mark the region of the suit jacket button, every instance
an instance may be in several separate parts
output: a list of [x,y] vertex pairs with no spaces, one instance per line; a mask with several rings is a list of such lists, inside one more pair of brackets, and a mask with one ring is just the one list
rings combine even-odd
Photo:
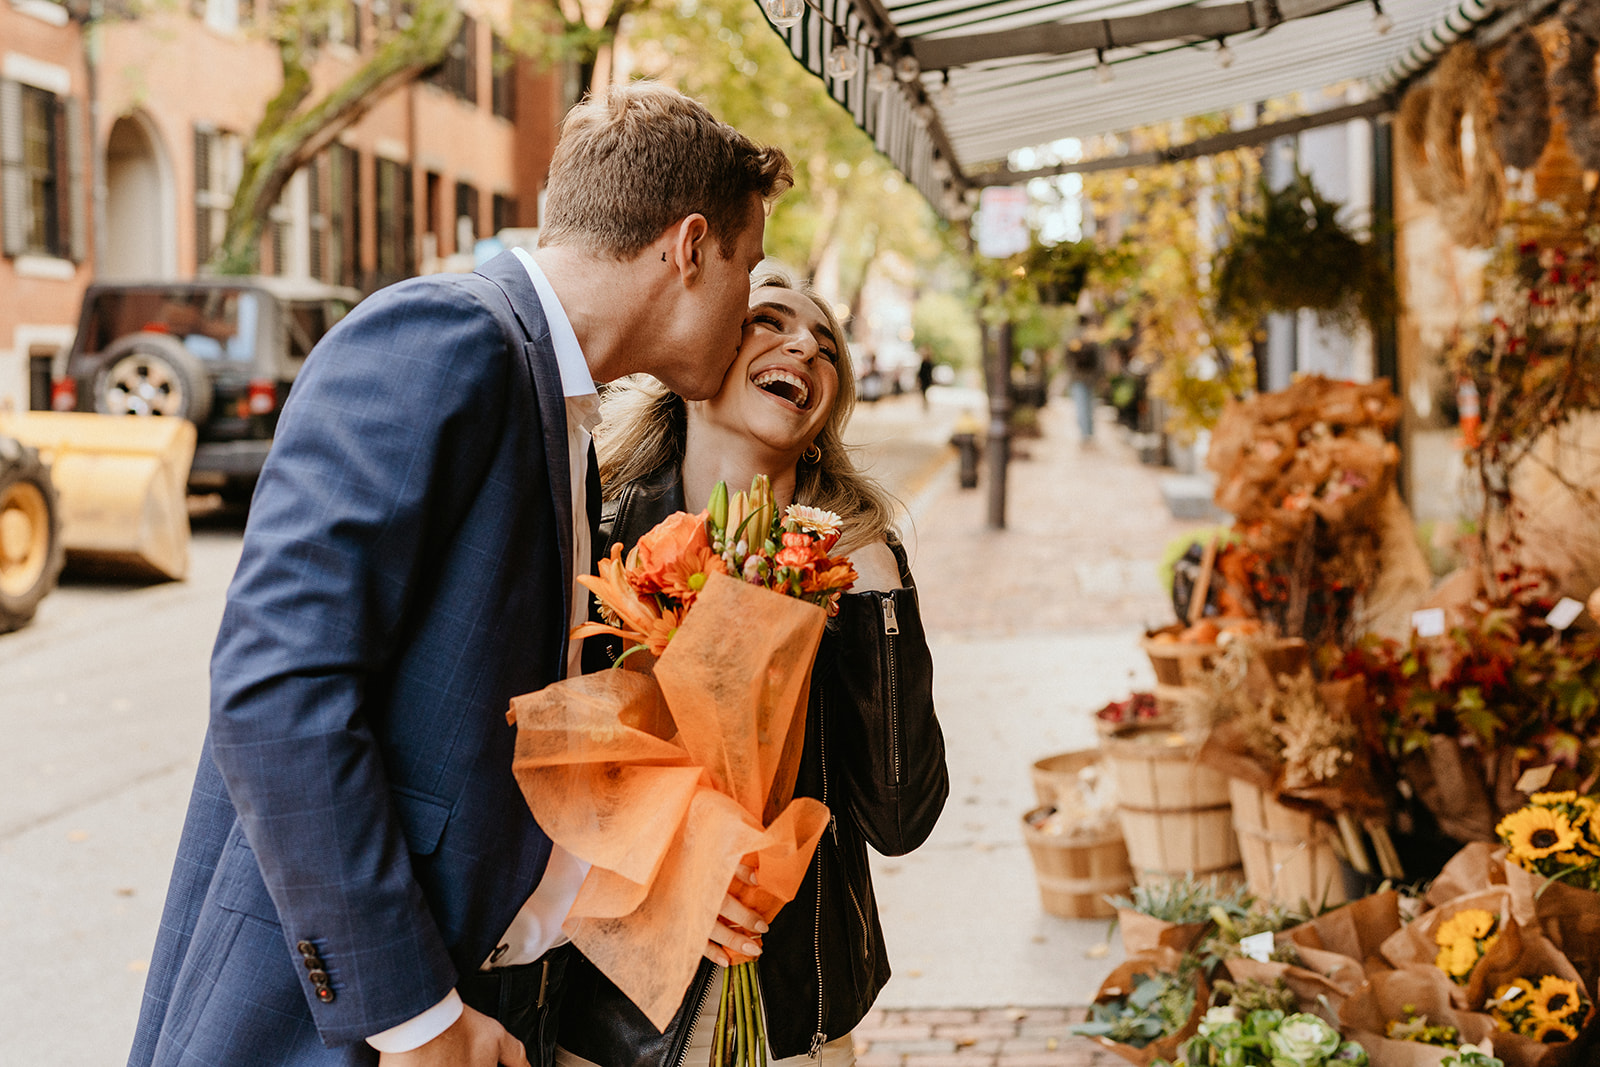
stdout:
[[319,1000],[324,1003],[330,1003],[335,999],[335,995],[332,989],[326,986],[319,986],[316,990],[316,995]]
[[314,969],[309,972],[309,980],[316,986],[324,986],[328,984],[329,976],[325,970],[319,969]]
[[297,944],[297,950],[306,956],[315,956],[317,953],[314,943],[309,940],[300,940]]

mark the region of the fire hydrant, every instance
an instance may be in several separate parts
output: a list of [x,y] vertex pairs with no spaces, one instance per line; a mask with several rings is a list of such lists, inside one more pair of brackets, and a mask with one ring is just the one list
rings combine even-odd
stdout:
[[975,488],[978,483],[978,465],[980,454],[978,437],[981,427],[975,418],[969,413],[963,413],[957,421],[950,443],[958,449],[959,457],[959,483],[961,488],[968,489]]

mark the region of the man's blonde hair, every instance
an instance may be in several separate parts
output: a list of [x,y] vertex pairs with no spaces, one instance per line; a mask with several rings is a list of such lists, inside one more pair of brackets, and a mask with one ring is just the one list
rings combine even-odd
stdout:
[[622,260],[630,260],[686,215],[703,214],[724,258],[732,257],[740,233],[748,223],[752,193],[769,202],[793,184],[792,166],[780,148],[760,146],[714,117],[704,106],[674,89],[645,80],[612,86],[602,98],[589,97],[568,113],[551,163],[540,245],[579,245],[596,254]]

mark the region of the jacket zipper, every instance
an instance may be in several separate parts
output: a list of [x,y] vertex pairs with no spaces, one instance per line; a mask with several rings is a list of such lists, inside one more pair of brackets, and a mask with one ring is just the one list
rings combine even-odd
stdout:
[[893,777],[893,784],[899,785],[901,777],[901,762],[898,738],[898,687],[897,666],[895,653],[897,642],[893,640],[900,632],[892,593],[885,593],[882,600],[884,631],[886,638],[892,638],[885,642],[887,650],[888,707]]
[[[813,1035],[808,1053],[809,1059],[818,1059],[823,1046],[827,1040],[824,1028],[823,968],[821,954],[822,894],[822,850],[820,840],[815,852],[816,910],[814,928],[814,948],[816,965],[818,1006],[816,1030]],[[828,803],[828,783],[825,738],[825,697],[818,691],[818,745],[822,779],[821,800],[825,807]],[[836,818],[830,809],[829,828],[837,842]]]
[[692,1041],[694,1029],[706,1006],[710,999],[714,983],[712,979],[715,973],[714,967],[707,978],[703,991],[697,1001],[696,1007],[689,1017],[684,1033],[682,1046],[675,1061],[675,1067],[684,1067],[689,1047]]

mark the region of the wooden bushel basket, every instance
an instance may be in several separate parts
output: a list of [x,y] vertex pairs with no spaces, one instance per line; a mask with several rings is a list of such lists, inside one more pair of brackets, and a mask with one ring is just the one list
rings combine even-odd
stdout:
[[1028,813],[1022,818],[1023,834],[1033,862],[1043,909],[1050,914],[1065,918],[1110,918],[1116,912],[1103,898],[1108,895],[1126,895],[1133,881],[1128,852],[1120,833],[1114,829],[1095,835],[1052,835],[1036,829],[1029,820],[1043,808]]
[[1289,907],[1309,903],[1315,910],[1347,902],[1337,855],[1324,838],[1317,821],[1310,814],[1287,807],[1251,783],[1231,777],[1229,785],[1235,827],[1248,888],[1258,897]]
[[1198,746],[1181,734],[1164,731],[1131,731],[1103,740],[1106,759],[1115,776],[1119,818],[1133,868],[1140,883],[1181,876],[1239,878],[1240,858],[1225,775],[1196,761]]
[[1032,782],[1040,806],[1057,806],[1059,797],[1063,791],[1076,791],[1079,787],[1079,772],[1100,762],[1103,753],[1097,749],[1069,751],[1046,757],[1034,762],[1032,766]]

